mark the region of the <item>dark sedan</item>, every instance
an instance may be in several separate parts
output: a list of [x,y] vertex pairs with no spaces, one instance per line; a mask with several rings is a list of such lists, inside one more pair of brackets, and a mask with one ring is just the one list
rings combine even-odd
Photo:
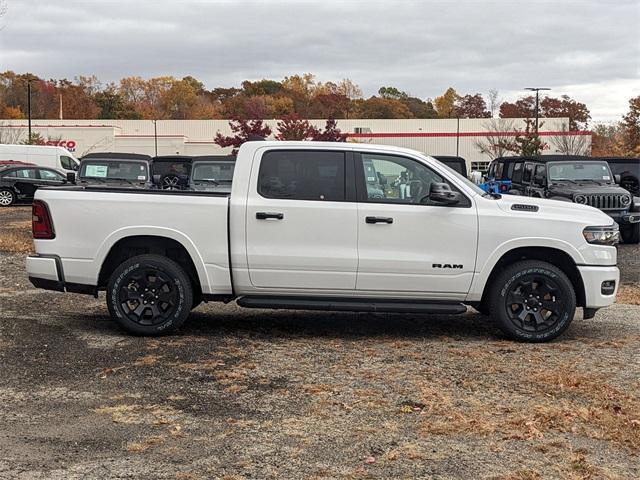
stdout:
[[33,200],[35,192],[39,187],[48,186],[59,186],[67,183],[67,179],[64,174],[56,170],[49,168],[35,166],[21,165],[6,165],[0,167],[0,207],[8,207],[19,201],[29,201]]

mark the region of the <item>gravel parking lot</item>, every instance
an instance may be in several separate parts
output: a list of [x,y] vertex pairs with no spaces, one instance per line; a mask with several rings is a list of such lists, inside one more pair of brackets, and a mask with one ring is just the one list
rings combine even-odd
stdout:
[[[24,273],[24,238],[28,238],[29,208],[0,209],[0,478],[150,478],[187,479],[212,478],[471,478],[529,479],[556,478],[640,478],[640,306],[622,302],[600,312],[594,320],[582,320],[580,313],[566,334],[556,342],[540,345],[520,344],[502,340],[488,318],[471,312],[461,316],[428,316],[242,310],[234,305],[207,304],[197,308],[179,335],[157,339],[126,336],[109,319],[103,298],[34,290]],[[620,246],[620,262],[626,287],[623,302],[637,302],[640,279],[640,249],[636,246]]]

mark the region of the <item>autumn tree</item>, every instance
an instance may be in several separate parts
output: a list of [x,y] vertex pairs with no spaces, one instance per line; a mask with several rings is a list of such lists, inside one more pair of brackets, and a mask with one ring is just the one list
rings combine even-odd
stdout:
[[[538,116],[542,118],[559,118],[564,117],[569,118],[569,129],[574,130],[585,129],[590,119],[590,113],[587,107],[584,103],[578,102],[563,94],[560,98],[550,97],[548,96],[540,99]],[[503,102],[500,106],[500,118],[535,118],[535,96],[527,96],[512,102]]]
[[620,123],[615,123],[610,125],[604,124],[598,124],[593,127],[592,136],[592,156],[622,156],[622,131]]
[[487,110],[487,106],[485,101],[481,94],[477,93],[473,95],[468,94],[463,96],[458,96],[458,97],[454,105],[454,109],[457,116],[461,118],[490,118],[492,113]]
[[455,118],[457,114],[456,109],[456,103],[458,102],[459,96],[453,87],[449,87],[444,94],[436,98],[433,103],[436,110],[439,118]]
[[278,140],[307,140],[316,138],[320,135],[320,131],[306,120],[301,119],[299,115],[294,113],[284,117],[277,123],[278,133],[275,138]]
[[326,122],[324,130],[320,131],[317,131],[317,133],[313,138],[314,141],[339,142],[345,142],[348,136],[347,134],[341,132],[341,130],[337,127],[337,123],[335,119],[330,118]]
[[573,131],[586,128],[591,117],[587,106],[583,103],[575,101],[566,95],[562,95],[560,98],[548,97],[543,98],[540,102],[540,117],[552,118],[569,117],[569,130]]
[[517,100],[514,102],[504,102],[500,105],[499,114],[500,118],[531,118],[535,117],[535,96],[527,96]]
[[373,96],[368,99],[356,101],[354,110],[357,117],[361,118],[382,119],[414,118],[414,116],[406,104],[399,100],[395,99],[390,99]]
[[[546,145],[541,139],[536,129],[534,120],[527,118],[525,121],[525,130],[516,130],[517,134],[515,138],[515,141],[518,146],[518,154],[524,156],[528,156],[539,155]],[[543,126],[541,122],[539,126]]]
[[229,123],[233,135],[228,136],[222,135],[219,131],[215,137],[213,142],[223,148],[232,147],[232,155],[236,155],[240,146],[244,143],[258,137],[266,138],[272,133],[271,129],[268,125],[264,125],[263,120],[259,119],[250,120],[240,119],[232,119]]
[[624,155],[629,156],[640,156],[640,96],[629,99],[629,111],[625,114],[621,123],[621,135],[620,148]]

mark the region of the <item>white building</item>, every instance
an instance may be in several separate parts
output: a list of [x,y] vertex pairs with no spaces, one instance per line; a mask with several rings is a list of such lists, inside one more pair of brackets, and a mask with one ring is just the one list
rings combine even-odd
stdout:
[[[74,152],[79,157],[90,152],[111,151],[154,154],[163,155],[174,154],[189,155],[222,154],[229,150],[218,147],[214,142],[215,133],[231,134],[228,120],[159,120],[154,124],[154,120],[32,120],[32,129],[50,144],[63,146]],[[466,158],[470,169],[483,169],[491,158],[481,152],[478,142],[487,142],[487,135],[498,136],[506,138],[515,136],[515,129],[525,130],[525,119],[347,119],[337,120],[339,129],[349,134],[348,141],[385,144],[411,148],[433,155],[456,155]],[[591,132],[568,132],[568,118],[540,119],[540,135],[546,144],[544,153],[563,153],[557,139],[563,138],[577,140],[587,153],[591,151]],[[27,120],[0,120],[0,142],[6,143],[24,141],[27,137]],[[273,131],[277,131],[277,120],[266,120]],[[311,120],[312,124],[322,128],[326,120]]]

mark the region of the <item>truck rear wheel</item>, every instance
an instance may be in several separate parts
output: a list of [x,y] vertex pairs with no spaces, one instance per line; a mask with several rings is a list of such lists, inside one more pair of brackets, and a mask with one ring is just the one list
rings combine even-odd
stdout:
[[497,326],[511,339],[528,342],[542,342],[549,341],[557,337],[567,329],[574,317],[576,306],[575,290],[570,280],[560,269],[546,262],[525,260],[506,266],[492,284],[488,300],[492,317]]
[[640,223],[636,223],[634,224],[620,225],[620,234],[623,242],[630,244],[636,244],[640,243]]
[[129,259],[117,267],[109,279],[107,287],[107,305],[112,318],[124,329],[132,334],[153,336],[170,333],[180,327],[188,317],[193,301],[193,290],[188,275],[176,262],[159,255],[140,255]]

